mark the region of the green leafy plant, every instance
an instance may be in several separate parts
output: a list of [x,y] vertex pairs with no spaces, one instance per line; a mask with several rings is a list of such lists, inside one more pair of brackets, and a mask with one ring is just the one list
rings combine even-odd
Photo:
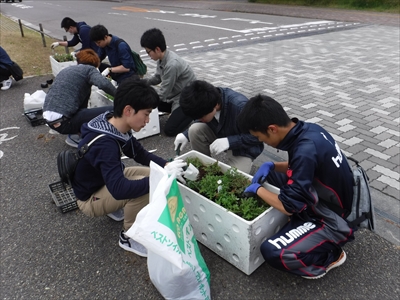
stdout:
[[199,174],[196,181],[187,180],[186,186],[230,211],[247,220],[252,220],[258,216],[270,207],[261,199],[257,197],[247,197],[243,194],[246,187],[250,184],[250,180],[234,168],[229,169],[227,172],[223,173],[217,162],[212,164],[204,165],[199,158],[189,158],[185,161],[199,169]]
[[65,62],[74,61],[74,58],[72,54],[60,53],[62,54],[58,53],[55,53],[53,56],[54,59],[58,62]]
[[114,101],[114,96],[111,95],[107,93],[105,93],[106,96],[109,100]]

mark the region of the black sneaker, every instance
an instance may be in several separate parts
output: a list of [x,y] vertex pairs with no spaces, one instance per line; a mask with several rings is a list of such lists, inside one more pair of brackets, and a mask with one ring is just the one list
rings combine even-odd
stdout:
[[128,251],[132,252],[138,255],[143,257],[147,257],[147,249],[141,244],[128,237],[124,234],[124,231],[121,231],[119,239],[119,246],[125,250]]

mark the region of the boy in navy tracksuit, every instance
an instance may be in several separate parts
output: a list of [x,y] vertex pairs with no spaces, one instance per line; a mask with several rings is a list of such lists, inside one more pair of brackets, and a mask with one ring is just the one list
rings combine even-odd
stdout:
[[[346,254],[341,248],[345,243],[354,239],[353,229],[349,227],[345,219],[350,212],[353,195],[353,179],[350,167],[339,147],[330,134],[317,124],[306,123],[295,119],[290,119],[280,104],[270,97],[259,95],[249,100],[238,119],[239,126],[270,146],[288,152],[288,162],[266,162],[259,169],[253,178],[252,183],[245,191],[256,194],[269,204],[290,217],[290,221],[276,234],[265,241],[261,246],[261,252],[266,261],[272,266],[278,269],[290,272],[308,279],[317,279],[322,277],[330,270],[343,264],[346,259]],[[280,188],[280,194],[276,195],[263,188],[260,183],[266,179],[270,183]]]

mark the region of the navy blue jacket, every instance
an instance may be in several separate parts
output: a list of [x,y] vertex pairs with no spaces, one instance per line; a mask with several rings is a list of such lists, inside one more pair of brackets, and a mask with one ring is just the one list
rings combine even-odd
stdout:
[[124,73],[112,73],[111,75],[114,80],[119,84],[125,79],[134,75],[136,70],[134,61],[132,55],[132,51],[129,45],[125,41],[117,42],[120,38],[116,36],[110,35],[112,38],[110,44],[103,48],[99,48],[98,52],[97,52],[100,58],[101,62],[107,56],[112,67],[123,65],[123,66],[131,71]]
[[87,49],[92,49],[97,53],[99,48],[98,47],[93,40],[92,42],[89,34],[91,27],[84,22],[78,22],[76,28],[77,26],[77,29],[78,33],[74,34],[73,38],[69,41],[68,42],[68,47],[72,47],[77,45],[79,43],[83,44],[80,50]]
[[[209,122],[207,124],[212,130],[218,138],[228,138],[230,151],[231,149],[234,156],[241,156],[248,157],[254,160],[256,158],[261,154],[264,148],[264,144],[255,137],[250,134],[242,133],[237,124],[237,118],[248,100],[245,96],[229,88],[219,88],[222,97],[221,110],[219,121],[214,118]],[[188,130],[182,133],[188,138]]]
[[12,66],[13,64],[13,63],[6,51],[1,47],[0,48],[0,68],[7,69],[8,71],[8,66]]
[[282,186],[278,197],[281,200],[286,211],[299,214],[305,213],[312,217],[315,214],[320,216],[322,212],[317,212],[317,204],[322,199],[326,202],[335,203],[349,212],[351,211],[351,205],[353,197],[353,178],[351,170],[344,156],[336,142],[329,133],[317,124],[307,123],[293,119],[296,124],[276,148],[288,151],[288,162],[289,164],[287,172],[288,180],[286,184]]
[[125,167],[121,159],[121,151],[128,157],[132,158],[137,162],[143,165],[148,166],[152,160],[163,168],[167,162],[163,159],[145,150],[139,142],[132,136],[131,132],[123,134],[115,129],[108,121],[113,114],[106,112],[86,123],[81,127],[82,140],[79,144],[79,148],[86,143],[88,143],[100,134],[105,133],[106,135],[96,140],[90,147],[88,151],[78,163],[72,183],[73,190],[76,196],[79,200],[86,201],[97,191],[105,185],[110,193],[116,200],[120,200],[136,198],[149,193],[149,178],[146,177],[140,180],[130,180],[125,177],[123,171]]

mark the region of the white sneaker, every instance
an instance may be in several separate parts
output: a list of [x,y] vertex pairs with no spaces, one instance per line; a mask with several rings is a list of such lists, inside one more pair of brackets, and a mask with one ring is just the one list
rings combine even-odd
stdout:
[[50,128],[49,130],[49,134],[54,134],[52,135],[61,134],[55,130],[54,130]]
[[143,257],[147,257],[147,249],[141,244],[126,236],[125,235],[123,231],[121,231],[119,239],[119,246],[125,250],[128,251],[132,252],[138,255]]
[[123,208],[120,209],[114,212],[107,214],[107,216],[116,221],[120,221],[124,220],[124,212]]
[[12,79],[10,77],[10,79],[2,81],[2,85],[1,90],[7,90],[11,87],[12,83]]

